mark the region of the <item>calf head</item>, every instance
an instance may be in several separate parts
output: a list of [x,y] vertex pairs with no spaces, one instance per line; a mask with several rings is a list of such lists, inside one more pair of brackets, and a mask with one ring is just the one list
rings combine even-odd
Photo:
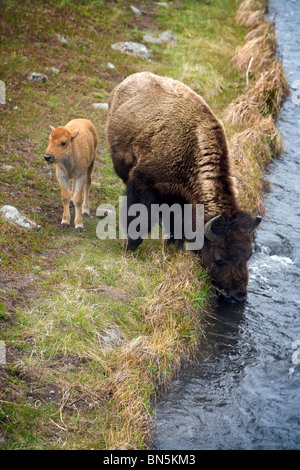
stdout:
[[78,128],[77,130],[71,131],[65,127],[61,127],[55,128],[50,126],[51,131],[52,131],[49,137],[49,143],[46,151],[44,157],[47,163],[51,164],[52,163],[56,163],[60,161],[68,155],[70,144],[74,138],[76,138],[79,132]]
[[240,211],[233,214],[223,214],[215,217],[206,223],[204,231],[205,235],[205,242],[202,250],[203,262],[204,266],[211,274],[212,278],[220,299],[227,302],[240,303],[244,303],[247,298],[248,272],[247,263],[252,254],[252,234],[261,221],[261,217],[253,218],[248,212]]

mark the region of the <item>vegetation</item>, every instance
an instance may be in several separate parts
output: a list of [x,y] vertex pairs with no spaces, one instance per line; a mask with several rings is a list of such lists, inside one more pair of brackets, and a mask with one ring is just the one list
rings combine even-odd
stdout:
[[[136,253],[125,253],[120,240],[99,240],[96,235],[96,207],[103,203],[113,204],[118,210],[118,198],[124,191],[123,184],[114,173],[105,139],[105,112],[92,106],[94,102],[106,102],[113,87],[128,75],[137,71],[145,70],[179,79],[201,94],[218,116],[224,120],[232,152],[241,198],[246,207],[254,211],[262,211],[261,194],[265,185],[262,177],[264,165],[280,150],[280,141],[273,119],[287,90],[281,66],[273,59],[275,38],[263,18],[264,5],[261,0],[243,2],[235,21],[236,0],[174,0],[167,10],[151,1],[139,0],[140,16],[133,12],[128,1],[57,0],[50,2],[5,0],[0,11],[1,58],[0,79],[5,82],[7,105],[0,105],[0,150],[1,154],[0,205],[10,204],[43,227],[43,232],[28,231],[0,220],[0,333],[7,346],[7,366],[0,366],[0,446],[4,449],[142,449],[150,445],[155,394],[168,384],[184,363],[194,358],[205,334],[205,322],[213,296],[209,279],[196,258],[188,252],[180,253],[162,241],[146,240]],[[52,168],[44,163],[43,155],[47,145],[48,125],[63,125],[75,117],[90,118],[97,128],[99,140],[98,156],[91,193],[92,218],[85,220],[85,231],[79,235],[73,228],[63,231],[59,228],[62,209],[58,185]],[[111,45],[121,40],[143,42],[144,33],[156,34],[171,29],[178,43],[151,44],[151,62],[113,50]],[[264,37],[258,43],[266,50],[264,66],[249,68],[253,49],[241,46],[248,28],[256,29],[248,41]],[[27,79],[31,72],[45,73],[49,79],[38,84]]]

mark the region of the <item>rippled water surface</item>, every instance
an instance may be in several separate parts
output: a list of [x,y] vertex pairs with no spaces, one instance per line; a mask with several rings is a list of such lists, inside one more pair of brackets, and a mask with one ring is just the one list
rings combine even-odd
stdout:
[[277,125],[284,139],[284,153],[269,169],[267,178],[272,184],[272,191],[266,198],[265,202],[268,212],[257,233],[256,250],[249,266],[250,275],[248,303],[243,306],[219,306],[208,329],[208,337],[202,360],[196,365],[184,371],[178,380],[174,381],[168,392],[162,396],[157,406],[157,428],[153,448],[169,450],[202,449],[300,449],[300,365],[297,360],[297,349],[293,349],[293,343],[300,338],[300,148],[300,95],[300,62],[300,0],[270,0],[270,18],[274,19],[277,35],[278,51],[282,59],[291,88],[291,93],[282,110]]

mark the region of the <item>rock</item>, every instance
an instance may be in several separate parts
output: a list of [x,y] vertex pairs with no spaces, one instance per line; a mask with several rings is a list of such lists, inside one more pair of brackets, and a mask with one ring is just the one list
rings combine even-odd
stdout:
[[47,75],[40,73],[36,73],[34,72],[27,76],[28,80],[38,83],[41,83],[46,82],[47,78],[48,78]]
[[153,2],[157,5],[165,8],[169,8],[170,6],[168,3],[164,2]]
[[118,42],[120,43],[113,44],[112,47],[114,50],[118,50],[124,53],[142,58],[147,60],[151,57],[150,56],[148,48],[144,45],[139,43],[133,42]]
[[137,8],[135,6],[131,5],[130,7],[134,13],[138,15],[142,15],[142,12]]
[[6,104],[6,89],[5,82],[1,80],[0,81],[0,104]]
[[113,65],[111,62],[108,62],[107,67],[110,69],[115,69],[114,63]]
[[0,343],[0,364],[6,364],[6,349],[5,342],[1,340]]
[[65,45],[66,44],[68,43],[64,36],[63,36],[59,34],[57,34],[57,37],[61,43]]
[[49,71],[50,71],[55,74],[59,74],[60,70],[55,67],[46,67],[46,70]]
[[171,31],[165,31],[159,35],[160,40],[164,42],[168,42],[170,43],[172,42],[177,43],[178,40],[176,36],[175,37]]
[[120,332],[117,329],[113,328],[107,328],[109,329],[104,330],[102,334],[98,334],[100,341],[101,346],[103,351],[106,352],[115,348],[119,346],[123,343],[124,339]]
[[2,168],[7,171],[9,171],[13,169],[14,167],[11,165],[4,165],[6,164],[2,165]]
[[24,216],[14,207],[9,205],[4,205],[0,210],[0,212],[3,218],[10,222],[17,224],[26,228],[31,229],[41,230],[42,228],[33,221]]
[[162,42],[163,41],[159,38],[154,37],[148,34],[147,34],[143,36],[143,40],[148,43],[152,43],[156,44],[154,43],[161,44]]
[[108,110],[108,103],[93,103],[93,107],[96,109]]

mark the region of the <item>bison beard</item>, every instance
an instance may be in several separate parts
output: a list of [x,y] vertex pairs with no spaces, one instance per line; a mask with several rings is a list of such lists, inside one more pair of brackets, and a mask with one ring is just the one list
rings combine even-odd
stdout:
[[[160,77],[148,72],[144,72],[130,75],[112,91],[109,102],[109,109],[107,121],[107,137],[115,170],[127,186],[127,207],[137,203],[144,204],[150,209],[151,204],[173,203],[188,204],[204,204],[205,212],[205,242],[200,254],[204,267],[209,270],[220,299],[231,302],[245,303],[247,295],[248,273],[247,264],[252,252],[252,233],[261,221],[260,217],[253,218],[250,214],[239,207],[233,179],[224,128],[201,97],[180,82],[164,77]],[[128,248],[136,248],[143,239],[132,240],[128,239]],[[181,246],[184,240],[172,240]]]

